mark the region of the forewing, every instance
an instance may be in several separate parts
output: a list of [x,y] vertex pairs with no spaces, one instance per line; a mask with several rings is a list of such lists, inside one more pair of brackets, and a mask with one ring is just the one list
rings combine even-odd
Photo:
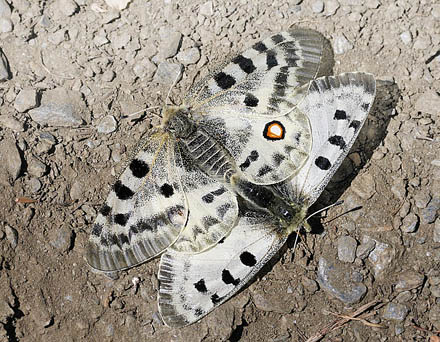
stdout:
[[86,249],[86,257],[88,262],[93,268],[103,271],[109,271],[125,269],[143,262],[159,254],[174,242],[187,221],[188,209],[179,176],[183,167],[182,160],[174,149],[174,143],[168,135],[161,134],[151,136],[139,145],[139,150],[123,172],[112,188],[104,205],[101,209],[93,226]]
[[304,29],[294,29],[287,32],[282,32],[257,43],[227,64],[217,70],[192,88],[185,102],[194,112],[203,115],[209,115],[205,109],[220,111],[227,113],[233,113],[237,116],[250,115],[261,115],[270,117],[283,115],[290,111],[304,96],[304,92],[297,91],[300,86],[315,78],[319,68],[321,56],[323,52],[323,36],[315,31]]
[[308,118],[310,122],[313,143],[308,161],[290,183],[292,187],[289,196],[293,198],[305,195],[309,200],[309,206],[317,199],[350,150],[364,123],[373,104],[376,91],[374,75],[357,72],[341,74],[337,76],[320,78],[311,82],[308,94],[298,107]]
[[249,211],[245,214],[241,215],[238,224],[224,240],[211,249],[199,254],[187,255],[168,250],[161,258],[159,273],[160,288],[158,302],[161,315],[166,325],[173,327],[182,327],[198,320],[228,299],[246,284],[282,246],[286,239],[277,235],[273,218],[264,214]]
[[189,215],[187,223],[176,242],[170,247],[172,250],[187,253],[198,253],[210,248],[227,235],[236,224],[238,215],[238,207],[236,195],[231,191],[222,183],[206,175],[188,159],[184,161],[185,171],[181,176],[182,184],[189,208]]

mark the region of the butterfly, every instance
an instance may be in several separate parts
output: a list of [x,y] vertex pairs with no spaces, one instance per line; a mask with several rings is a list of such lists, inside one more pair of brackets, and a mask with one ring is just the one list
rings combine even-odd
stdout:
[[181,106],[164,106],[162,124],[145,135],[112,188],[94,223],[86,249],[87,262],[94,268],[103,271],[123,270],[144,262],[160,254],[166,249],[189,253],[199,253],[214,246],[232,231],[239,219],[238,197],[245,199],[253,206],[272,215],[288,230],[296,229],[306,214],[304,208],[287,201],[270,187],[292,177],[300,171],[307,161],[312,147],[312,134],[309,119],[297,107],[307,93],[310,82],[318,74],[324,49],[324,37],[316,31],[298,28],[276,34],[256,44],[216,70],[193,87]]
[[[161,257],[159,271],[160,288],[158,296],[159,310],[165,324],[171,327],[182,327],[196,322],[231,297],[252,279],[285,243],[290,233],[271,214],[242,206],[237,225],[225,239],[212,248],[201,253],[190,255],[168,249]],[[311,125],[312,148],[305,164],[293,178],[273,186],[285,199],[306,210],[314,203],[342,162],[353,144],[372,106],[375,96],[375,79],[371,74],[361,73],[345,73],[337,76],[319,78],[310,82],[307,95],[298,105],[298,109],[306,115]],[[298,222],[298,228],[307,222]]]

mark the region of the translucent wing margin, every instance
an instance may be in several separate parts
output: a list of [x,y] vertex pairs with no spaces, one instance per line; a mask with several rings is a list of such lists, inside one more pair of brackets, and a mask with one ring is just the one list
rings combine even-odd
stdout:
[[185,102],[195,113],[206,115],[206,109],[221,111],[226,114],[233,113],[238,116],[249,115],[262,115],[268,117],[283,115],[292,109],[304,96],[304,89],[300,87],[316,77],[318,71],[323,50],[324,37],[316,31],[304,29],[293,29],[286,32],[282,32],[255,44],[249,49],[236,57],[229,63],[224,65],[192,88]]

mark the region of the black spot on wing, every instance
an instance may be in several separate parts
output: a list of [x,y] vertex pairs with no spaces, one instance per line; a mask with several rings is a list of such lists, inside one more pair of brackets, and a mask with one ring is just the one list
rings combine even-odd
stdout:
[[132,235],[146,231],[154,232],[154,228],[150,220],[145,219],[141,219],[134,224],[130,226],[129,231],[129,237],[131,240]]
[[131,189],[124,185],[122,183],[119,179],[114,185],[113,188],[117,197],[121,200],[127,200],[133,197],[134,193]]
[[204,314],[204,310],[201,308],[196,308],[194,312],[195,316],[196,316],[198,317],[203,315]]
[[334,135],[336,136],[331,136],[328,140],[330,144],[335,145],[341,148],[342,149],[344,149],[346,145],[345,141],[342,136],[340,136]]
[[240,254],[240,259],[243,264],[249,267],[254,267],[257,262],[255,257],[252,253],[245,251],[244,252]]
[[222,272],[222,279],[224,283],[228,285],[231,284],[235,286],[236,286],[239,284],[240,280],[239,278],[235,279],[234,278],[230,272],[229,270],[224,269]]
[[361,124],[361,122],[357,120],[354,120],[350,123],[349,128],[353,128],[356,130],[354,131],[358,130]]
[[268,165],[265,165],[261,167],[258,171],[257,175],[258,177],[262,177],[269,173],[273,171],[273,168],[272,167]]
[[245,96],[244,102],[246,106],[251,107],[255,107],[257,106],[259,102],[258,98],[253,95],[249,93]]
[[215,292],[211,297],[211,301],[214,305],[220,302],[224,297],[219,297]]
[[124,226],[127,224],[128,218],[129,220],[130,215],[129,213],[123,214],[119,213],[119,214],[114,215],[114,222],[122,226]]
[[279,166],[282,162],[282,161],[286,159],[286,157],[282,154],[278,153],[274,153],[272,156],[273,161],[275,165],[275,166]]
[[165,183],[160,187],[160,191],[163,196],[167,198],[171,197],[174,193],[174,191],[173,187],[169,184]]
[[106,204],[104,204],[101,208],[99,212],[105,217],[108,217],[106,216],[110,215],[112,209],[111,208],[111,207]]
[[133,159],[135,160],[132,160],[129,166],[129,168],[131,171],[134,177],[138,178],[142,178],[146,176],[148,174],[149,170],[149,166],[142,160],[138,159]]
[[269,70],[274,67],[278,65],[278,62],[276,58],[276,53],[273,51],[268,51],[267,54],[266,59],[267,69]]
[[251,152],[249,156],[249,158],[251,161],[255,161],[258,160],[259,156],[259,153],[255,150],[251,151]]
[[120,241],[121,247],[124,244],[129,244],[129,240],[127,236],[124,234],[120,234],[118,236],[118,240]]
[[315,164],[319,169],[324,170],[329,170],[331,166],[331,165],[330,161],[327,158],[320,156],[315,159]]
[[219,196],[226,192],[226,188],[224,187],[222,187],[216,190],[211,192],[213,195],[218,196]]
[[216,224],[220,223],[220,221],[214,217],[210,216],[204,216],[202,220],[203,225],[206,227],[210,227]]
[[223,219],[227,212],[228,211],[230,210],[231,206],[231,204],[230,203],[226,203],[222,205],[220,205],[217,209],[217,213],[221,220],[222,219]]
[[104,227],[100,224],[95,223],[92,228],[91,234],[96,236],[100,236],[103,228]]
[[200,279],[198,282],[194,283],[194,286],[198,292],[202,293],[206,293],[207,291],[206,285],[204,279]]
[[214,195],[213,197],[212,193],[209,193],[207,194],[203,196],[202,195],[202,200],[206,203],[212,203],[214,199]]
[[281,34],[277,34],[271,37],[272,41],[276,44],[278,44],[284,41],[285,39]]
[[370,103],[363,103],[362,105],[361,103],[361,108],[365,111],[367,112],[368,111],[370,107]]
[[251,164],[249,158],[245,158],[247,159],[241,164],[239,166],[241,170],[241,171],[245,171],[250,165]]
[[266,45],[262,42],[259,42],[253,45],[253,49],[254,49],[259,52],[263,52],[267,50],[267,49]]
[[233,59],[232,62],[238,65],[242,71],[246,72],[245,73],[249,74],[255,71],[257,69],[256,68],[253,63],[252,60],[241,55],[239,55]]
[[343,110],[336,110],[335,112],[334,119],[337,120],[345,120],[347,119],[347,115],[345,111]]
[[257,160],[258,160],[259,156],[258,152],[255,150],[253,150],[243,163],[239,166],[242,171],[246,170],[250,165],[253,162]]
[[224,90],[228,89],[233,86],[236,82],[236,81],[232,76],[227,74],[223,72],[220,72],[214,76],[214,79],[219,87]]

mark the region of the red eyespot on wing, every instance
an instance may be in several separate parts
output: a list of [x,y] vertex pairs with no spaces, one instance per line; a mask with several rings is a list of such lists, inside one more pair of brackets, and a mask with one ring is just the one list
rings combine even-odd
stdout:
[[281,122],[277,121],[272,121],[268,123],[265,126],[263,133],[263,137],[267,139],[268,140],[280,140],[284,139],[285,135],[285,128],[283,124]]

